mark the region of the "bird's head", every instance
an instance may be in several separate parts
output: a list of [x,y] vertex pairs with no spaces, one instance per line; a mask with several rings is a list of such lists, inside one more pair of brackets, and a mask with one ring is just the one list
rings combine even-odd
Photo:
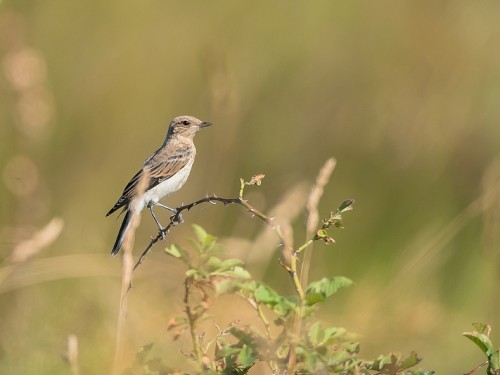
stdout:
[[195,117],[191,116],[179,116],[174,118],[171,122],[169,126],[169,134],[173,136],[177,136],[193,138],[196,133],[203,128],[211,125],[213,125],[209,122],[202,121]]

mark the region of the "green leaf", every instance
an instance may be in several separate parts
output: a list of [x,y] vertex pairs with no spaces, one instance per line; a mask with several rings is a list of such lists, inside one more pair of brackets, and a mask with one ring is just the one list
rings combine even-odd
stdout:
[[242,366],[246,368],[250,367],[255,363],[256,357],[255,359],[255,354],[252,348],[244,344],[238,354],[238,359]]
[[223,262],[220,258],[213,256],[211,256],[206,262],[206,266],[208,266],[209,270],[218,270]]
[[209,251],[214,250],[214,245],[217,238],[217,237],[214,236],[207,233],[201,226],[194,224],[193,223],[193,228],[197,239],[200,244],[202,245],[202,249],[199,249],[203,252],[204,251]]
[[347,352],[352,353],[359,353],[360,349],[360,344],[358,343],[347,343],[343,345],[343,347]]
[[488,358],[493,354],[494,349],[491,341],[487,335],[474,331],[470,332],[465,332],[461,334],[463,335],[469,339],[477,345],[483,353],[485,353]]
[[252,295],[254,295],[255,291],[258,286],[258,284],[255,280],[251,280],[240,284],[241,290]]
[[376,360],[372,365],[371,369],[374,370],[384,370],[390,368],[388,367],[392,367],[394,368],[397,363],[398,363],[399,359],[397,355],[390,353],[392,354],[378,356]]
[[320,323],[318,322],[314,322],[309,329],[308,335],[310,341],[313,346],[317,346],[323,339],[323,329]]
[[323,302],[325,299],[324,295],[320,293],[308,292],[306,295],[306,303],[308,306],[312,306],[320,302]]
[[325,329],[319,322],[315,322],[309,329],[308,334],[309,340],[313,346],[328,346],[333,344],[338,340],[336,339],[347,331],[343,328],[338,328],[332,327]]
[[330,327],[330,328],[325,329],[324,336],[324,340],[323,345],[330,345],[334,344],[337,340],[339,336],[341,336],[346,333],[346,330],[343,328]]
[[327,357],[327,364],[330,366],[340,364],[345,362],[351,359],[352,355],[348,351],[340,350],[329,354]]
[[337,210],[340,212],[345,212],[349,211],[353,209],[353,205],[355,201],[353,199],[350,199],[343,201]]
[[165,248],[165,252],[170,255],[176,258],[182,258],[184,251],[180,248],[175,245],[176,244],[173,244],[169,247]]
[[240,266],[244,264],[244,262],[239,259],[232,258],[230,259],[223,260],[220,266],[221,269],[230,269],[236,266]]
[[249,272],[239,265],[244,263],[238,259],[233,259],[221,260],[219,257],[211,256],[206,262],[205,264],[209,273],[212,275],[226,276],[231,277],[235,277],[247,279],[251,277]]
[[220,295],[232,293],[241,290],[241,283],[239,280],[229,279],[220,279],[222,280],[216,282],[215,285],[215,290],[216,296],[220,296]]
[[330,278],[324,278],[318,281],[310,283],[306,290],[306,304],[310,306],[323,301],[335,293],[341,288],[348,287],[352,285],[352,281],[350,279],[340,276],[336,277]]
[[211,274],[223,276],[234,277],[243,279],[247,279],[251,278],[251,276],[249,272],[243,268],[238,266],[237,266],[232,269],[227,270],[223,271],[216,271]]
[[259,302],[267,304],[276,304],[281,296],[269,286],[263,284],[259,284],[257,288],[255,289],[254,294],[254,298],[255,298],[257,302]]
[[202,227],[196,224],[193,224],[192,226],[194,230],[196,236],[199,242],[204,244],[206,240],[208,234],[207,233]]
[[401,361],[398,367],[401,369],[407,369],[416,365],[421,361],[421,358],[418,357],[416,352],[411,352],[408,356]]
[[385,355],[387,356],[382,355],[378,357],[376,363],[378,362],[376,370],[382,370],[386,364],[392,363],[392,355]]
[[280,295],[273,289],[265,284],[259,283],[253,292],[254,297],[256,302],[264,304],[270,308],[278,315],[281,317],[286,317],[291,311],[295,305],[294,302]]
[[304,351],[305,360],[304,360],[308,373],[314,374],[315,373],[320,373],[323,371],[320,371],[321,367],[321,362],[317,353],[316,352]]

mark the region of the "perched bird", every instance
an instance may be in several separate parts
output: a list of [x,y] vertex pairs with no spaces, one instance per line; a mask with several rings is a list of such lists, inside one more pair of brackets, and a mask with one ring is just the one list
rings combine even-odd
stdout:
[[164,142],[160,148],[147,158],[142,167],[132,178],[126,186],[121,196],[116,203],[109,211],[106,216],[123,207],[122,213],[126,212],[114,245],[110,254],[116,255],[119,251],[130,227],[133,216],[139,214],[146,205],[160,230],[164,229],[153,212],[153,206],[158,206],[169,210],[175,213],[177,211],[158,202],[180,189],[187,180],[194,162],[196,151],[193,140],[195,134],[203,128],[213,124],[203,121],[191,116],[180,116],[174,118],[169,125],[168,131]]

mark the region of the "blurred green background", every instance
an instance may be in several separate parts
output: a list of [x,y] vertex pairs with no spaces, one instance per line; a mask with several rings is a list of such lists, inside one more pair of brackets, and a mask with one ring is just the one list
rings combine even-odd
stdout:
[[[146,157],[162,143],[170,119],[186,113],[216,124],[196,136],[198,156],[187,185],[165,203],[174,206],[212,193],[229,197],[236,196],[240,178],[263,172],[266,176],[262,187],[249,189],[247,198],[266,212],[278,212],[277,220],[294,222],[295,243],[303,242],[304,204],[311,184],[325,159],[335,156],[338,163],[319,207],[324,217],[345,198],[356,198],[355,211],[346,215],[346,229],[336,235],[337,245],[315,245],[310,279],[343,274],[357,283],[328,303],[319,315],[327,323],[359,333],[364,358],[392,351],[415,351],[424,358],[421,366],[443,374],[464,373],[483,361],[480,351],[460,335],[475,321],[491,323],[495,342],[500,345],[499,258],[500,214],[500,105],[500,3],[495,1],[395,1],[241,2],[53,0],[40,1],[0,0],[0,273],[0,374],[70,374],[70,369],[63,359],[68,335],[77,335],[81,374],[109,373],[112,366],[120,286],[121,259],[108,256],[120,223],[104,216]],[[123,367],[130,365],[139,347],[152,341],[160,344],[162,356],[188,372],[189,367],[180,351],[191,350],[187,337],[174,342],[166,329],[169,317],[182,311],[182,267],[163,253],[161,243],[136,272],[125,329]],[[201,206],[185,215],[186,224],[172,232],[168,242],[184,243],[192,233],[189,223],[198,223],[226,243],[230,255],[247,258],[255,276],[292,295],[290,279],[277,262],[276,237],[238,207]],[[215,322],[222,326],[236,317],[250,322],[254,315],[233,309],[235,301],[222,299],[215,307]],[[144,215],[134,242],[137,255],[156,231],[150,215]]]

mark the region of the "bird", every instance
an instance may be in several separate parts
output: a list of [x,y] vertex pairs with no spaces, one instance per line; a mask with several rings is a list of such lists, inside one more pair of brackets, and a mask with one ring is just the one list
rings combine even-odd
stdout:
[[163,228],[153,210],[153,205],[178,213],[175,210],[158,202],[180,189],[188,178],[196,156],[196,150],[193,140],[196,133],[206,127],[212,125],[212,123],[200,120],[192,116],[177,116],[169,123],[167,134],[161,147],[146,159],[142,167],[131,179],[125,187],[122,194],[113,207],[107,212],[106,217],[110,215],[119,209],[123,207],[121,214],[125,214],[115,242],[111,252],[113,256],[119,253],[134,216],[139,214],[146,206],[161,232]]

